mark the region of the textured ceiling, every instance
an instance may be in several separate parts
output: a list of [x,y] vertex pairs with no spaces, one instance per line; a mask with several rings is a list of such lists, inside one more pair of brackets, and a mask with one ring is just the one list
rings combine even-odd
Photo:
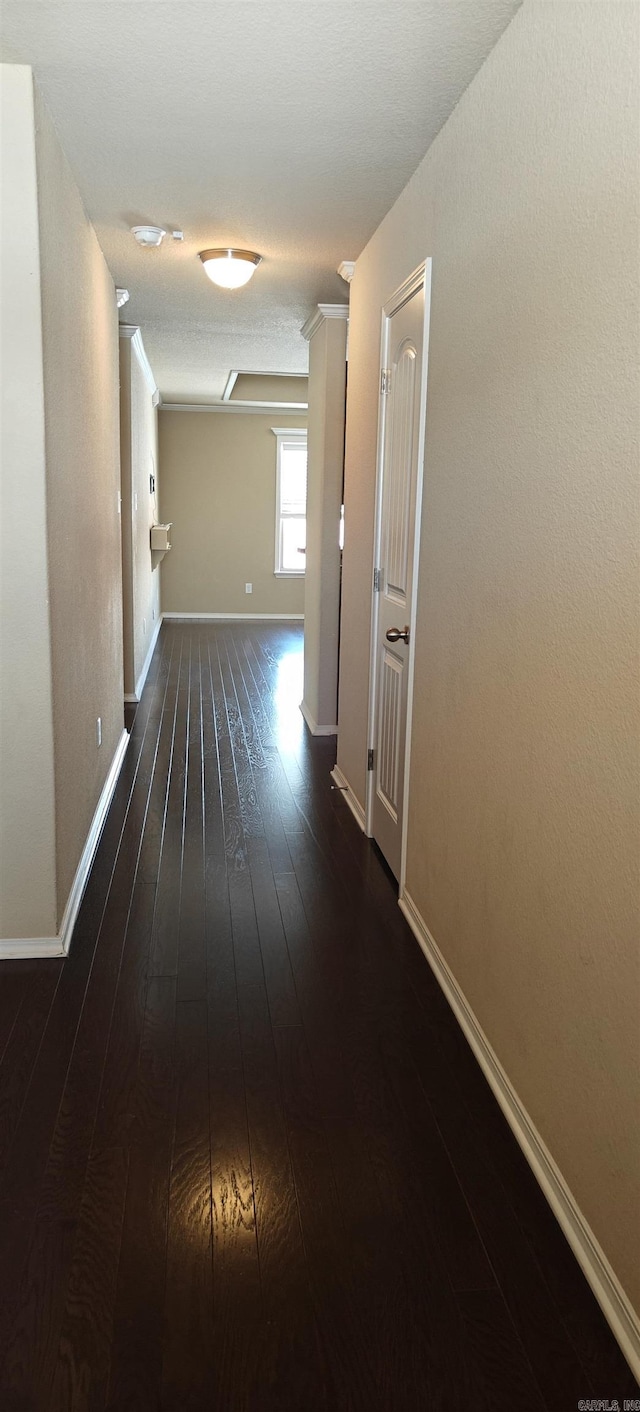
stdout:
[[[165,400],[221,398],[230,368],[305,372],[308,351],[299,329],[317,302],[346,302],[349,290],[335,272],[339,261],[356,257],[415,169],[429,145],[517,9],[521,0],[388,0],[381,4],[362,0],[164,0],[3,0],[1,8],[2,58],[32,64],[116,283],[128,287],[132,299],[122,312],[127,322],[140,323],[150,362]],[[196,252],[220,244],[254,248],[265,257],[248,287],[232,292],[217,290],[206,278]],[[159,250],[137,248],[128,227],[145,222],[184,229],[184,244],[165,242]]]

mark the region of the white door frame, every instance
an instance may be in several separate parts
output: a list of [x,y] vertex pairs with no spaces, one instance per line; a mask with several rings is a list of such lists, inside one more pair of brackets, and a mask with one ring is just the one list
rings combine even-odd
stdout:
[[[385,567],[380,565],[382,507],[382,474],[385,438],[386,398],[381,389],[381,372],[387,368],[390,318],[424,285],[424,315],[422,363],[420,387],[420,404],[413,565],[410,611],[411,630],[409,644],[407,691],[407,711],[404,753],[405,762],[403,796],[401,862],[399,882],[399,898],[403,897],[406,875],[407,832],[410,777],[410,752],[415,662],[415,637],[424,464],[432,261],[430,257],[421,263],[382,307],[379,379],[379,405],[377,451],[374,550],[374,568]],[[372,577],[369,701],[367,742],[369,750],[375,748],[377,723],[378,614],[379,594],[374,589]],[[370,838],[373,833],[374,771],[367,771],[365,813],[365,832]]]

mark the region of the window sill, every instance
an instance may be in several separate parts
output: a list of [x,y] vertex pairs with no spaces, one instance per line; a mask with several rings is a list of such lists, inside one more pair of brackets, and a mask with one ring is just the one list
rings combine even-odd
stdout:
[[274,570],[274,577],[300,579],[305,577],[305,570],[297,571],[288,571]]

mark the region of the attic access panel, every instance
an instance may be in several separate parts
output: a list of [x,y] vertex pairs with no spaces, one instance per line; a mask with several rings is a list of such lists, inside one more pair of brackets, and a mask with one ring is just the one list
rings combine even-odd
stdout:
[[249,406],[286,407],[296,410],[306,410],[308,405],[308,376],[274,372],[264,373],[236,370],[232,370],[227,381],[222,401]]

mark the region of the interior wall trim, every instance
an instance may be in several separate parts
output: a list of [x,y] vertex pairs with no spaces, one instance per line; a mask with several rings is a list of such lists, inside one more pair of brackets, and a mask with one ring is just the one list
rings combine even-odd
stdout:
[[54,937],[4,938],[0,939],[0,975],[3,960],[17,960],[63,958],[67,953],[63,947],[61,935]]
[[328,736],[337,735],[338,731],[337,724],[324,726],[320,725],[316,722],[304,700],[300,704],[300,710],[305,722],[311,733],[315,736]]
[[342,794],[345,801],[352,813],[361,830],[365,833],[365,813],[364,809],[357,798],[343,773],[336,764],[331,772],[331,776],[337,788]]
[[186,612],[166,611],[162,613],[163,620],[200,620],[235,621],[239,620],[254,621],[304,621],[304,613],[285,614],[200,612]]
[[478,1061],[534,1175],[555,1215],[619,1345],[636,1378],[640,1379],[640,1321],[621,1284],[556,1163],[512,1084],[469,1003],[409,893],[404,889],[399,900],[399,905],[452,1009]]
[[136,354],[139,364],[144,375],[152,398],[153,407],[157,407],[161,402],[161,395],[145,350],[140,326],[119,323],[119,337],[131,340],[132,347]]
[[54,937],[0,939],[0,962],[4,959],[40,959],[66,956],[69,952],[74,928],[99,841],[129,741],[129,734],[123,730],[97,804],[68,898],[58,934]]
[[327,319],[334,318],[349,320],[349,304],[331,304],[319,303],[309,316],[300,330],[303,337],[309,341]]
[[153,633],[151,639],[147,655],[133,693],[125,693],[124,699],[126,703],[138,704],[141,698],[155,648],[162,623],[164,614],[160,613]]
[[306,415],[308,411],[308,403],[292,403],[269,401],[262,402],[252,401],[243,402],[239,401],[211,403],[186,403],[162,401],[159,409],[164,412],[172,411],[222,413],[240,415],[264,415],[270,412],[294,416]]

